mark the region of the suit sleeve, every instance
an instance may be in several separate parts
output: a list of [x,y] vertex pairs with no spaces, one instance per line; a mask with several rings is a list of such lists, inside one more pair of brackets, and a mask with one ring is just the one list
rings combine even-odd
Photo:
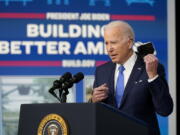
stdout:
[[93,86],[93,88],[96,88],[98,86],[97,83],[97,67],[95,71],[95,76]]
[[169,92],[169,88],[167,82],[165,78],[165,72],[163,66],[159,64],[158,69],[158,71],[159,77],[153,81],[149,83],[149,86],[152,97],[153,102],[155,109],[157,113],[163,116],[168,116],[173,110],[173,102]]

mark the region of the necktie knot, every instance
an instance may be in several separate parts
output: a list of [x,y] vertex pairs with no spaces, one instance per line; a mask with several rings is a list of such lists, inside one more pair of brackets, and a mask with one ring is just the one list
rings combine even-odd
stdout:
[[125,69],[123,65],[118,68],[118,69],[120,73],[124,73],[123,72]]

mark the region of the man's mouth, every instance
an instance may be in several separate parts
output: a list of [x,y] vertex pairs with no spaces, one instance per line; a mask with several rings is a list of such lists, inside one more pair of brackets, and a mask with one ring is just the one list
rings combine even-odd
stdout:
[[112,54],[111,56],[110,54],[111,58],[115,58],[117,55],[116,54]]

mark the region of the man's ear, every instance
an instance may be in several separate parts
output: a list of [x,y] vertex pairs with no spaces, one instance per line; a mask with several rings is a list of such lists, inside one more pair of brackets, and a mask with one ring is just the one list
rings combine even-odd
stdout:
[[134,43],[132,39],[129,39],[128,44],[130,50],[131,48],[132,50],[133,46]]

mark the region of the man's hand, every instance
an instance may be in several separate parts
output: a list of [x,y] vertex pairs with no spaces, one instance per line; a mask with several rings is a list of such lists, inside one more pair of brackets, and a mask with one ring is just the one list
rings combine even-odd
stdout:
[[107,86],[107,84],[104,84],[96,88],[94,88],[92,96],[92,101],[93,103],[102,101],[108,97],[109,90]]
[[149,54],[144,57],[144,61],[146,65],[146,71],[148,75],[149,79],[150,79],[154,78],[157,74],[158,60],[158,58],[152,54]]

